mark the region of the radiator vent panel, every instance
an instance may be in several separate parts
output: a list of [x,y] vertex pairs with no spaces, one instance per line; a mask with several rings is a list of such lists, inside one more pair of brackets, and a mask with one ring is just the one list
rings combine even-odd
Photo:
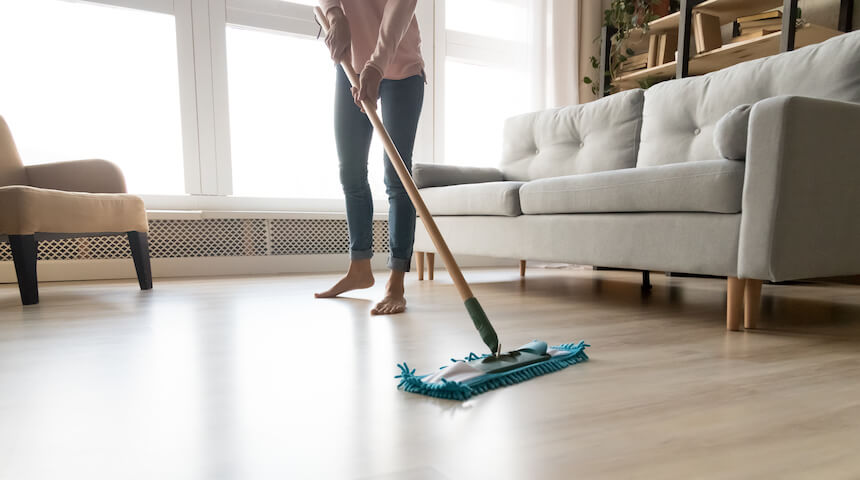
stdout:
[[[332,254],[348,254],[348,235],[346,219],[322,219],[302,218],[298,219],[220,218],[216,219],[151,219],[149,236],[151,257],[156,258],[176,258]],[[130,252],[126,235],[107,235],[105,236],[47,240],[39,242],[39,260],[130,259]],[[386,220],[373,221],[374,241],[373,250],[378,253],[388,253],[388,225]],[[0,261],[11,261],[12,257],[9,242],[0,242]]]

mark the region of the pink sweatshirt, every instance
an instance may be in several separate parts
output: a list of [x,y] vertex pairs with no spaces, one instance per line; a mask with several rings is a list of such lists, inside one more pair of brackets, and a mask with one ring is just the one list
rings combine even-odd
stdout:
[[417,0],[318,0],[324,13],[335,7],[341,7],[349,23],[352,37],[352,64],[357,73],[361,72],[366,65],[381,71],[384,79],[399,80],[422,73],[424,65],[420,47],[420,34],[415,13]]

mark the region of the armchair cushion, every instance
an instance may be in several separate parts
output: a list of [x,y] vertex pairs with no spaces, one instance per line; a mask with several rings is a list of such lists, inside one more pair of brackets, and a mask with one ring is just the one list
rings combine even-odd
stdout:
[[147,218],[143,202],[139,197],[125,194],[104,194],[76,193],[22,186],[0,187],[0,205],[4,205],[0,213],[0,234],[11,235],[28,235],[36,233],[75,233],[148,231]]
[[126,193],[126,187],[124,177],[119,167],[109,161],[96,159],[88,160],[69,161],[27,166],[25,168],[31,186],[40,188],[76,192],[99,193]]
[[18,152],[8,127],[2,116],[0,116],[0,186],[9,185],[23,185],[27,183],[26,173],[24,169]]
[[496,168],[487,168],[463,166],[432,164],[426,164],[416,163],[413,167],[413,178],[418,188],[439,187],[454,185],[479,183],[490,182],[499,182],[504,180],[502,172]]

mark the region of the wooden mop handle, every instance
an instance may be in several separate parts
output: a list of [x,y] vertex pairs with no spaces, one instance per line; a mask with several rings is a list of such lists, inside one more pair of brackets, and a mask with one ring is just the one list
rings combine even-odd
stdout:
[[[397,149],[380,119],[376,111],[376,105],[365,100],[361,103],[366,113],[383,144],[389,158],[410,198],[457,289],[462,299],[466,301],[474,297],[472,292],[420,194]],[[347,60],[340,63],[353,87],[359,88],[359,77]],[[320,8],[315,6],[314,11],[316,17],[324,32],[327,33],[330,27],[328,20]]]

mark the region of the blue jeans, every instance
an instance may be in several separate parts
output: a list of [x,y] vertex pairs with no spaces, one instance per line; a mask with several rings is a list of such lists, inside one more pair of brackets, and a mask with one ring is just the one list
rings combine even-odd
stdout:
[[[372,237],[373,204],[367,171],[369,150],[373,133],[372,124],[354,103],[350,83],[342,68],[338,66],[335,100],[335,134],[340,170],[340,180],[344,191],[349,235],[350,259],[355,260],[372,258]],[[416,75],[402,80],[383,79],[380,86],[381,113],[383,122],[411,174],[412,153],[424,95],[424,75]],[[389,204],[389,235],[390,253],[388,267],[393,270],[408,272],[410,268],[416,219],[415,210],[386,153],[384,160],[384,178]]]

